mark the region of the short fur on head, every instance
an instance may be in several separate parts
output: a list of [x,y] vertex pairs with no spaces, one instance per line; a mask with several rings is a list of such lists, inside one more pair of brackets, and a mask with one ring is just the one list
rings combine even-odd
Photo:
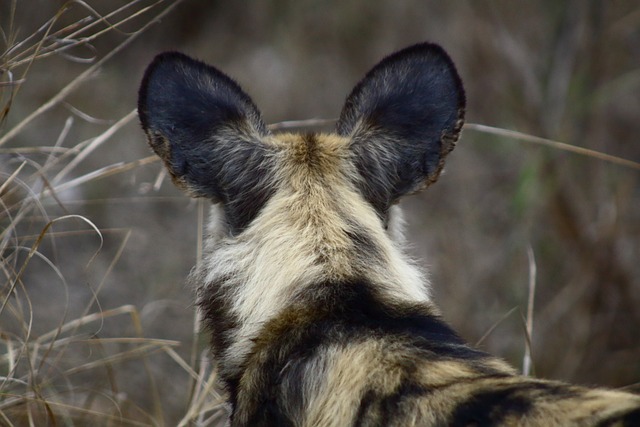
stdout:
[[151,148],[160,156],[176,184],[194,197],[206,197],[213,201],[204,259],[192,276],[200,309],[211,333],[212,352],[231,407],[231,426],[278,426],[593,425],[631,425],[640,418],[640,399],[630,394],[584,388],[521,377],[500,360],[470,347],[441,319],[429,296],[427,279],[404,253],[398,200],[435,182],[458,138],[464,118],[465,96],[461,80],[449,56],[437,44],[421,43],[392,54],[375,66],[349,94],[333,134],[271,134],[255,105],[238,84],[217,69],[178,53],[164,53],[155,58],[145,73],[139,93],[139,115]]

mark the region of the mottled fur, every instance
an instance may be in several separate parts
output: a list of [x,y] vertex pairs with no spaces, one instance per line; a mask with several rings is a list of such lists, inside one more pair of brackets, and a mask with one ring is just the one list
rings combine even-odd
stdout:
[[439,46],[420,43],[388,57],[371,70],[348,97],[334,134],[269,134],[255,105],[233,80],[213,68],[178,53],[160,54],[147,69],[140,92],[139,114],[151,147],[163,160],[176,184],[195,197],[209,197],[213,202],[204,260],[191,277],[197,288],[197,301],[211,334],[212,352],[232,407],[231,426],[445,426],[521,425],[525,426],[640,425],[640,398],[635,395],[520,377],[503,361],[468,346],[440,317],[430,298],[427,278],[404,252],[398,199],[435,182],[441,172],[446,155],[453,149],[463,122],[465,102],[463,86],[450,59]]

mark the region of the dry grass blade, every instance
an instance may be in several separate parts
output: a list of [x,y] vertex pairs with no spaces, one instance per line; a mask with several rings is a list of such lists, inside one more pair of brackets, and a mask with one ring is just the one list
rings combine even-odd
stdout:
[[[82,220],[88,224],[101,236],[97,227],[89,220],[79,215],[68,215],[50,221],[46,224],[36,240],[29,249],[27,256],[19,270],[9,285],[7,294],[0,308],[0,314],[3,312],[16,286],[21,280],[24,273],[32,258],[38,254],[38,249],[49,229],[56,223],[64,220],[73,218]],[[50,262],[46,257],[42,257],[63,281],[64,281],[63,275],[58,270],[54,263]]]
[[516,131],[510,130],[479,124],[469,123],[463,125],[465,129],[502,136],[520,141],[547,146],[556,149],[582,155],[633,169],[640,170],[640,163],[626,159],[593,150],[565,143],[531,135]]
[[[203,235],[204,237],[204,228],[205,206],[203,200],[198,200],[197,213],[197,246],[196,261],[199,266],[202,261],[204,246]],[[191,355],[190,366],[196,366],[198,355],[198,335],[201,329],[201,323],[202,321],[200,311],[194,308],[193,321],[193,340],[191,346]],[[191,375],[189,387],[190,393],[188,406],[191,407],[199,386],[200,377]]]
[[477,347],[481,346],[488,336],[490,336],[493,331],[504,321],[509,317],[515,312],[518,310],[518,307],[514,307],[503,315],[500,319],[491,326],[485,333],[475,344],[476,348]]
[[96,313],[88,314],[79,318],[69,321],[60,327],[41,335],[36,339],[36,343],[43,345],[55,341],[57,337],[65,333],[69,332],[87,324],[99,321],[101,322],[108,318],[126,314],[132,316],[137,312],[135,306],[129,305],[125,305],[114,309],[106,310]]
[[309,127],[318,127],[330,125],[335,123],[338,119],[321,119],[296,120],[279,122],[268,125],[269,130],[275,131],[293,129]]
[[153,352],[162,351],[164,345],[158,345],[155,343],[141,345],[130,350],[123,351],[91,362],[76,366],[64,372],[65,376],[76,374],[80,372],[93,370],[97,368],[101,368],[107,365],[125,361],[131,359],[137,359],[142,355],[147,355]]
[[[86,306],[85,310],[83,315],[87,315],[94,303],[99,305],[98,299],[97,297],[100,292],[105,284],[107,278],[114,269],[116,264],[119,260],[128,242],[131,235],[131,230],[127,230],[123,239],[116,253],[112,259],[102,279],[94,291],[93,289],[92,292],[93,296]],[[138,331],[141,333],[141,330]]]
[[536,285],[537,269],[535,258],[532,247],[530,245],[527,249],[529,268],[528,295],[527,310],[525,322],[525,336],[526,340],[525,351],[523,359],[523,375],[529,376],[532,370],[532,345],[531,345],[533,330],[533,318],[535,294]]
[[129,123],[135,118],[137,117],[137,110],[136,108],[107,129],[106,131],[94,138],[90,144],[89,144],[76,155],[73,160],[68,163],[51,181],[53,185],[61,181],[71,171],[91,154],[94,150],[100,146],[124,126]]
[[8,177],[5,181],[0,187],[0,195],[5,193],[9,187],[9,186],[20,173],[26,164],[27,163],[23,161],[14,172],[10,175]]
[[142,159],[129,162],[121,162],[107,166],[56,186],[53,190],[53,193],[57,193],[82,185],[94,180],[107,177],[116,174],[125,172],[139,167],[145,165],[157,162],[159,159],[155,156],[149,156]]
[[114,120],[109,120],[101,119],[91,116],[68,103],[65,103],[64,106],[74,115],[82,119],[83,121],[94,124],[112,124]]

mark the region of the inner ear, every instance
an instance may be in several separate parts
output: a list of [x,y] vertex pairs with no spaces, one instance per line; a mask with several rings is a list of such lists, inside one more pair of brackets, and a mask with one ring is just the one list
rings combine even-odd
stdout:
[[146,70],[139,92],[138,110],[142,126],[147,135],[149,144],[162,160],[177,185],[193,197],[205,197],[224,204],[227,220],[236,233],[252,220],[271,194],[271,184],[274,171],[269,160],[270,147],[265,142],[268,131],[255,104],[236,82],[217,69],[180,53],[168,52],[157,56]]
[[387,57],[369,71],[348,96],[337,125],[337,132],[341,135],[351,138],[351,147],[355,163],[362,179],[360,186],[365,196],[382,214],[403,195],[414,192],[436,181],[443,167],[446,155],[454,148],[464,120],[465,96],[462,82],[451,59],[439,45],[424,43],[406,48]]
[[215,132],[218,128],[236,124],[245,128],[246,133],[261,137],[269,133],[259,111],[251,99],[234,80],[216,68],[178,52],[166,52],[156,56],[145,72],[139,91],[138,110],[142,126],[145,131],[156,131],[171,140],[176,138],[191,139],[196,136],[205,139]]

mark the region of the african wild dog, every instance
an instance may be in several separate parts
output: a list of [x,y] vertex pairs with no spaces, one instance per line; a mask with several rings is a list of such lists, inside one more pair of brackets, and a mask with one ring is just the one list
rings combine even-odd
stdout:
[[216,69],[178,53],[162,53],[148,66],[139,94],[139,115],[151,147],[163,160],[175,183],[194,197],[208,197],[213,203],[204,260],[193,274],[198,303],[210,331],[213,355],[230,400],[232,426],[329,426],[640,425],[640,397],[620,392],[585,388],[518,376],[513,369],[498,359],[468,346],[441,318],[429,296],[426,278],[404,253],[398,198],[426,187],[438,179],[446,155],[454,148],[463,122],[465,99],[462,83],[449,56],[438,46],[426,43],[409,47],[384,59],[368,73],[347,98],[334,134],[270,134],[252,100],[234,81]]

